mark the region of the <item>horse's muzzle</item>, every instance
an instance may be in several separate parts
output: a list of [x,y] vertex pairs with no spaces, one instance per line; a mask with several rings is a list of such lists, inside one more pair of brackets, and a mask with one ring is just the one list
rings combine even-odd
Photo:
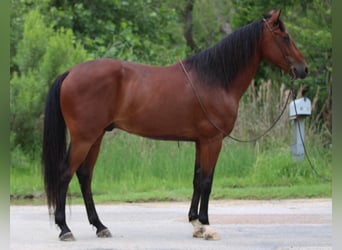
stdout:
[[296,79],[303,79],[307,76],[308,72],[308,69],[307,64],[295,64],[291,66],[291,73],[295,80]]

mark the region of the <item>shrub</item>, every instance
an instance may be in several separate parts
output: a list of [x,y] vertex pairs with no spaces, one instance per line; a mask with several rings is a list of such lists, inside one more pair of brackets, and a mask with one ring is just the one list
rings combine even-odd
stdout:
[[82,61],[89,59],[88,54],[76,40],[71,30],[62,28],[54,32],[53,28],[45,24],[44,19],[37,10],[33,10],[24,17],[24,26],[23,37],[18,46],[18,50],[15,59],[18,65],[19,71],[13,73],[10,83],[10,99],[11,117],[10,126],[13,133],[12,146],[12,150],[15,144],[20,147],[26,152],[36,154],[40,152],[41,125],[45,96],[49,86],[57,75],[63,72],[73,65]]

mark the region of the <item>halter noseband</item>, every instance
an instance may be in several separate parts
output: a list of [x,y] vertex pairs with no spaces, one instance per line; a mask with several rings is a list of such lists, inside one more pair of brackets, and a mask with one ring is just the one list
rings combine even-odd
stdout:
[[293,81],[296,77],[295,70],[293,65],[292,64],[289,59],[289,56],[285,53],[283,49],[280,45],[275,36],[274,33],[275,27],[273,30],[268,22],[264,17],[263,20],[271,34],[274,41],[281,52],[291,71],[292,75],[291,76]]

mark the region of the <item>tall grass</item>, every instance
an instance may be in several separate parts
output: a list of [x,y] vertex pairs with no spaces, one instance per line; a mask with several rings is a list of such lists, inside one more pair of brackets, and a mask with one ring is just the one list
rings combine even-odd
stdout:
[[290,135],[291,126],[288,119],[288,105],[286,105],[287,101],[291,101],[292,97],[289,97],[290,91],[283,83],[279,86],[274,84],[270,81],[264,81],[257,87],[254,81],[252,83],[243,97],[240,103],[238,117],[234,129],[232,133],[237,137],[246,139],[258,137],[270,128],[274,124],[285,107],[283,115],[281,116],[279,120],[269,133],[258,141],[264,146],[269,144],[273,145],[274,143],[279,144],[288,143],[290,138],[293,139]]
[[[94,176],[94,183],[97,182],[101,183],[101,179],[105,178],[115,185],[120,187],[121,191],[131,190],[144,191],[154,189],[158,190],[163,189],[191,188],[194,170],[195,148],[194,143],[186,142],[156,141],[130,135],[123,132],[119,132],[114,136],[109,136],[105,138],[102,151],[97,163]],[[216,170],[216,175],[228,175],[238,177],[243,177],[249,173],[255,159],[252,147],[233,147],[229,150],[227,146],[222,150],[218,165],[221,165]],[[108,181],[102,184],[107,185]]]
[[[102,201],[115,200],[124,200],[129,201],[158,199],[162,200],[187,199],[191,197],[195,154],[195,144],[190,142],[164,141],[152,140],[128,134],[117,129],[105,135],[94,172],[93,183],[93,193]],[[228,138],[224,140],[222,150],[216,167],[214,180],[213,193],[213,198],[253,198],[322,196],[330,196],[331,188],[330,183],[320,184],[324,181],[316,176],[307,161],[297,162],[293,160],[290,151],[290,145],[292,141],[292,125],[288,119],[288,112],[287,107],[285,112],[276,126],[265,137],[254,143],[238,143]],[[236,137],[244,139],[252,138],[264,132],[274,121],[285,104],[289,91],[284,85],[273,86],[272,82],[268,81],[257,87],[253,83],[241,101],[239,111],[239,116],[232,134]],[[11,194],[43,193],[39,160],[30,160],[19,150],[13,150],[12,155]],[[316,170],[327,178],[331,178],[331,148],[326,146],[321,140],[327,140],[325,129],[318,129],[307,121],[306,144],[311,160]],[[70,194],[80,196],[79,185],[75,177],[70,185]],[[290,189],[286,193],[284,189],[298,186],[297,192]]]

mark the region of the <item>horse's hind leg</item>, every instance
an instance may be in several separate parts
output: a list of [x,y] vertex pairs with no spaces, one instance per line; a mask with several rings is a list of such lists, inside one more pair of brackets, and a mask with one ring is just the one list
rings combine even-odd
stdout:
[[60,240],[65,241],[71,241],[75,240],[75,239],[69,228],[66,223],[65,212],[66,196],[69,184],[72,178],[74,173],[84,160],[91,146],[91,143],[80,143],[72,140],[72,144],[70,146],[67,157],[64,163],[64,170],[60,177],[59,188],[59,196],[56,202],[55,218],[55,222],[61,230],[59,237]]
[[103,225],[98,216],[96,211],[91,189],[91,184],[94,166],[97,159],[103,135],[101,135],[97,140],[91,147],[87,156],[85,160],[82,164],[78,169],[76,173],[80,184],[83,197],[86,208],[87,213],[90,224],[94,225],[97,229],[96,233],[98,237],[111,237],[110,231]]
[[65,214],[65,210],[66,196],[69,184],[72,178],[72,174],[68,171],[68,165],[65,161],[64,166],[65,164],[65,170],[64,174],[59,178],[61,178],[59,186],[59,196],[57,200],[56,201],[55,218],[55,222],[59,227],[61,230],[61,232],[59,236],[59,239],[63,241],[74,241],[75,239],[69,228],[66,223]]

